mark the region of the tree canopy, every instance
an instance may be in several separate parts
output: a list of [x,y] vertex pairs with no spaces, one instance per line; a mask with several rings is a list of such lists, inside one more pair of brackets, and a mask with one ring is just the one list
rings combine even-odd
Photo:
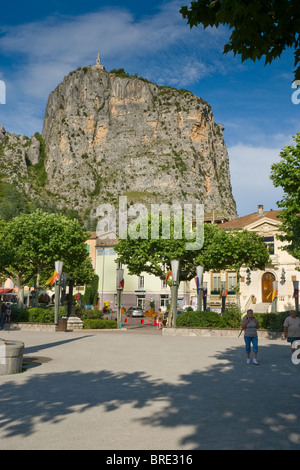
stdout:
[[[212,270],[219,272],[228,269],[236,270],[239,278],[240,267],[245,266],[251,269],[258,268],[263,268],[270,262],[268,250],[262,239],[258,234],[244,230],[227,232],[217,225],[211,224],[204,224],[204,242],[201,249],[191,250],[186,250],[186,238],[177,239],[171,238],[167,239],[132,239],[128,238],[120,241],[115,248],[118,255],[116,261],[126,265],[130,274],[140,275],[143,271],[157,276],[161,279],[165,279],[167,273],[171,266],[171,260],[176,259],[180,261],[179,276],[179,281],[188,281],[196,277],[196,265],[204,266],[204,271]],[[151,216],[148,221],[151,226]]]
[[227,25],[232,31],[228,43],[224,45],[224,53],[232,52],[241,55],[242,62],[248,59],[255,61],[265,56],[265,64],[271,63],[275,59],[281,56],[287,48],[294,48],[295,79],[300,79],[300,15],[299,0],[250,0],[246,1],[236,0],[198,0],[191,2],[190,7],[184,5],[179,12],[187,20],[191,28],[200,24],[205,27],[212,26]]
[[300,131],[294,138],[296,145],[285,146],[280,155],[281,159],[279,163],[274,163],[271,168],[271,178],[275,187],[282,187],[284,194],[283,199],[277,203],[279,208],[283,208],[279,216],[282,222],[282,234],[278,236],[283,241],[289,242],[283,248],[300,261]]
[[[76,219],[70,219],[62,215],[46,213],[39,210],[29,214],[22,214],[6,222],[2,221],[0,225],[0,274],[14,280],[17,285],[19,293],[22,297],[22,288],[26,285],[39,273],[49,276],[54,270],[55,261],[60,260],[64,262],[63,270],[68,273],[70,277],[80,280],[80,283],[89,282],[94,274],[85,243],[89,235],[80,225]],[[18,301],[23,302],[20,296]]]

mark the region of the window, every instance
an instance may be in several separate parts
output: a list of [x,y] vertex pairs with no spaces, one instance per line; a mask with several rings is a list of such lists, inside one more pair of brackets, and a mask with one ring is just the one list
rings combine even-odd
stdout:
[[237,283],[236,274],[230,273],[228,275],[228,291],[235,291]]
[[161,289],[164,289],[168,287],[167,281],[166,283],[165,280],[161,280]]
[[170,302],[170,300],[169,295],[161,295],[160,298],[160,306],[162,307],[166,307],[167,309],[167,307]]
[[213,275],[213,291],[216,292],[220,292],[221,284],[221,279],[220,275]]
[[264,243],[266,244],[269,251],[270,255],[273,255],[275,253],[274,244],[274,236],[270,237],[265,237],[264,239]]
[[138,279],[138,287],[139,289],[144,288],[144,276],[139,276]]

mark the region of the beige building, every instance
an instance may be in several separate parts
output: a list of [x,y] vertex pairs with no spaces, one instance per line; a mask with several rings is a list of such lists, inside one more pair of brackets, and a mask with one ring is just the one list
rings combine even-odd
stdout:
[[[277,311],[287,310],[295,306],[293,281],[300,280],[300,272],[295,269],[300,266],[300,262],[280,248],[285,244],[277,239],[276,235],[280,233],[280,221],[278,217],[279,211],[264,211],[263,206],[259,205],[257,211],[248,215],[227,222],[225,218],[219,221],[208,219],[205,223],[219,223],[224,230],[240,230],[245,229],[259,233],[269,247],[272,264],[263,270],[257,270],[241,269],[240,292],[241,309],[244,311],[251,307],[256,312],[272,312],[276,306]],[[116,255],[114,247],[118,240],[112,239],[100,240],[94,232],[89,241],[89,251],[95,271],[99,278],[99,307],[102,308],[103,304],[108,301],[112,310],[116,310]],[[150,303],[154,301],[156,312],[160,307],[166,308],[170,301],[170,288],[161,280],[147,273],[143,273],[139,276],[130,275],[124,265],[124,288],[122,298],[122,305],[126,308],[133,306],[140,306],[146,310],[150,309]],[[220,294],[223,282],[225,285],[227,293],[226,303],[236,303],[236,272],[227,270],[219,273],[204,273],[204,283],[207,290],[207,307],[215,311],[221,312],[221,299]],[[178,299],[178,308],[188,305],[197,306],[197,298],[196,283],[193,281],[180,283]],[[278,296],[272,305],[273,281],[277,281]]]
[[[148,311],[153,302],[157,312],[159,308],[166,309],[170,301],[170,287],[162,280],[148,273],[143,273],[139,276],[129,274],[126,266],[121,266],[124,270],[124,288],[122,294],[122,307],[127,308],[134,306],[139,306]],[[116,309],[116,271],[117,267],[116,260],[116,254],[114,247],[117,242],[117,239],[98,239],[95,232],[87,243],[90,245],[90,254],[95,260],[95,271],[99,278],[99,308],[103,308],[104,302],[108,302],[114,312]],[[178,300],[178,304],[179,308],[189,303],[190,295],[190,285],[186,282],[182,282],[179,287]]]
[[[284,243],[277,239],[276,235],[280,233],[280,221],[278,217],[280,211],[264,211],[263,206],[259,205],[257,211],[249,215],[222,223],[221,226],[224,230],[240,230],[244,229],[255,232],[262,236],[269,249],[272,262],[271,266],[266,266],[265,270],[255,270],[251,271],[245,268],[241,270],[241,281],[240,285],[241,293],[240,297],[242,310],[244,311],[251,307],[256,312],[269,312],[274,311],[274,306],[279,311],[284,311],[295,307],[295,300],[293,297],[294,288],[293,281],[300,281],[300,272],[296,270],[300,265],[299,261],[294,258],[283,249]],[[207,286],[207,305],[218,312],[221,307],[220,290],[223,282],[226,282],[226,288],[228,292],[226,302],[236,302],[235,290],[236,282],[236,274],[232,270],[220,273],[204,273],[204,281]],[[278,293],[276,301],[272,304],[273,282],[276,281]],[[194,286],[191,286],[191,302],[196,305],[196,290]]]

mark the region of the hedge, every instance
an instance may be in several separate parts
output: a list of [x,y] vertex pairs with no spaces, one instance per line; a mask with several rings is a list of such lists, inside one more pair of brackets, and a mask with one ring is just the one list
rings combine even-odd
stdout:
[[97,319],[85,319],[83,322],[83,328],[86,329],[116,329],[117,327],[117,322],[113,320]]
[[85,309],[82,311],[78,311],[77,314],[79,318],[81,318],[82,321],[87,320],[94,319],[98,319],[96,320],[102,319],[103,315],[103,313],[101,310],[95,309],[88,309],[90,310]]
[[[224,312],[222,315],[215,312],[197,312],[189,311],[181,314],[177,317],[176,324],[177,327],[187,327],[230,328],[240,328],[242,321],[241,315],[237,312]],[[285,318],[289,316],[289,312],[278,312],[274,313],[254,313],[254,315],[257,319],[261,329],[266,329],[274,331],[283,331],[283,325]],[[242,317],[246,317],[245,313]]]
[[49,309],[37,307],[28,308],[24,308],[14,307],[12,310],[12,322],[25,322],[48,323],[54,323],[54,309],[49,307]]
[[290,311],[284,311],[286,312],[266,313],[265,314],[259,313],[254,313],[254,315],[257,319],[259,323],[260,328],[265,329],[267,329],[275,331],[283,331],[283,324],[285,319],[290,315]]

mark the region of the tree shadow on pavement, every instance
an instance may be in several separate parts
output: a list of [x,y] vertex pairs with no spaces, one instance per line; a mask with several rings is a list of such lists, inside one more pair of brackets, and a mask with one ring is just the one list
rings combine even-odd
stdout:
[[[5,439],[13,436],[24,437],[36,432],[36,423],[58,423],[74,413],[80,413],[100,407],[103,413],[110,413],[125,406],[142,411],[142,415],[133,413],[128,418],[127,431],[136,424],[153,428],[161,435],[185,426],[188,426],[179,439],[178,448],[187,449],[300,449],[300,434],[298,421],[300,417],[300,400],[299,381],[300,367],[292,363],[287,353],[287,346],[273,344],[260,347],[261,362],[259,366],[247,365],[242,361],[240,348],[232,347],[213,355],[211,364],[203,370],[196,370],[180,376],[178,381],[169,383],[165,380],[155,378],[141,371],[131,372],[113,372],[109,370],[90,372],[74,371],[31,375],[20,383],[13,379],[1,384],[0,403],[1,444],[5,446]],[[155,412],[151,407],[156,403]]]

